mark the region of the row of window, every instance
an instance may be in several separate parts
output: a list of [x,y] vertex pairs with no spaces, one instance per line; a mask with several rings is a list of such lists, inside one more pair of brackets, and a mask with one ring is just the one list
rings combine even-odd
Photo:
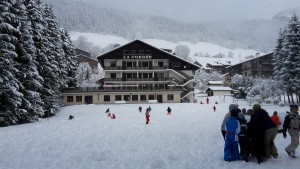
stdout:
[[[123,100],[128,101],[139,101],[138,98],[139,95],[119,95],[115,95],[115,101],[119,101]],[[110,102],[111,100],[111,96],[109,95],[104,95],[104,101],[106,102]],[[169,101],[174,100],[174,96],[173,94],[169,94],[168,93],[167,98]],[[140,95],[140,101],[146,101],[147,99],[147,95]],[[74,97],[72,96],[67,96],[67,102],[74,102]],[[82,96],[75,96],[75,101],[78,102],[82,102]],[[148,100],[153,100],[155,99],[155,95],[154,94],[150,94],[149,96],[148,94]],[[123,96],[123,98],[121,97]]]
[[[123,100],[128,101],[139,101],[138,99],[138,95],[131,95],[131,98],[130,95],[123,95],[123,99],[122,100],[122,95],[115,95],[115,101],[119,101]],[[104,95],[104,101],[106,102],[110,102],[111,100],[111,96],[109,95]],[[169,101],[174,100],[174,96],[173,94],[169,94],[168,93],[167,98]],[[146,101],[147,95],[140,95],[140,101]],[[148,100],[153,100],[155,99],[155,95],[148,95]]]
[[[127,62],[125,63],[126,67],[137,67],[137,62]],[[150,66],[149,62],[139,62],[138,66],[141,67],[148,67]],[[172,65],[174,67],[180,67],[180,62],[173,62]],[[116,65],[116,61],[111,61],[110,63],[110,67],[116,67],[117,63]],[[158,67],[164,67],[164,62],[158,62]]]
[[[74,97],[72,96],[67,96],[67,102],[74,102]],[[75,96],[76,103],[77,102],[82,102],[82,96]]]
[[[137,78],[137,74],[139,78],[153,78],[153,73],[127,73],[125,74],[124,72],[123,77],[124,78]],[[164,73],[155,73],[155,77],[160,78],[164,78]],[[115,79],[117,77],[116,73],[110,73],[110,78]]]

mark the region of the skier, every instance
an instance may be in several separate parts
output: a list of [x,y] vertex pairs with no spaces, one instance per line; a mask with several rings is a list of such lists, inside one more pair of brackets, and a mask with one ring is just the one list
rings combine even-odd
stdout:
[[202,100],[200,103],[201,104],[203,104]]
[[215,103],[216,104],[218,104],[217,100]]
[[239,160],[239,156],[238,139],[238,134],[239,134],[241,129],[239,121],[237,120],[238,114],[239,113],[235,110],[233,110],[229,113],[231,113],[231,116],[226,123],[225,126],[226,135],[224,151],[224,160],[227,161],[234,161]]
[[214,108],[214,113],[216,111],[216,107],[214,105],[213,110]]
[[209,98],[206,99],[207,104],[209,104]]
[[150,116],[149,111],[150,113],[149,108],[147,108],[146,111],[145,115],[146,117],[146,124],[148,124],[150,120]]
[[142,107],[140,105],[138,109],[141,114],[142,111]]
[[72,120],[74,117],[75,116],[69,115],[69,120]]
[[111,114],[109,112],[107,116],[108,117],[112,118],[111,117]]
[[168,114],[167,112],[167,115],[171,115],[171,108],[169,106],[167,109]]
[[299,136],[300,120],[300,116],[298,113],[298,106],[296,105],[290,105],[290,112],[288,112],[288,114],[285,118],[283,125],[283,135],[285,139],[287,137],[286,132],[288,131],[289,134],[291,138],[291,142],[285,149],[285,150],[289,156],[293,157],[297,157],[295,155],[295,151],[299,144]]
[[108,108],[105,113],[109,113],[110,109],[109,111],[109,108]]

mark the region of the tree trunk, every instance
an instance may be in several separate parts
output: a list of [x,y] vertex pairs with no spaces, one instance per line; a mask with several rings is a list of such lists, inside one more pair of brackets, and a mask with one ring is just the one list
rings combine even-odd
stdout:
[[288,91],[287,93],[287,97],[289,105],[291,103],[289,95],[290,95]]
[[294,96],[293,98],[294,93],[291,93],[292,104],[293,102],[294,104]]

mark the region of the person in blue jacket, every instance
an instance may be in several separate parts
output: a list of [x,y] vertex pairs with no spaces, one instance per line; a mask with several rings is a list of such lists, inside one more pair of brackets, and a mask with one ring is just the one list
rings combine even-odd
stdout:
[[227,161],[234,161],[239,160],[239,156],[238,139],[238,134],[239,134],[241,129],[239,121],[237,120],[238,114],[237,109],[236,111],[235,109],[231,111],[231,116],[228,120],[225,125],[225,129],[226,133],[225,138],[224,157],[224,160]]

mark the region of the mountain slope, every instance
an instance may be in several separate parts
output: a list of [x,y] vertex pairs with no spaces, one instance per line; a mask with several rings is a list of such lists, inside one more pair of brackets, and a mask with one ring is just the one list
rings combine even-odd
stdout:
[[196,42],[198,41],[216,43],[229,48],[237,48],[254,49],[266,52],[272,51],[280,28],[284,26],[287,21],[275,18],[271,20],[258,20],[234,22],[212,22],[190,23],[178,21],[164,17],[152,16],[143,16],[123,11],[110,9],[81,2],[74,1],[70,4],[70,0],[47,0],[53,7],[61,26],[72,31],[95,32],[93,33],[109,34],[123,37],[130,40],[134,39],[136,34],[139,33],[145,38],[163,39],[175,42],[178,41],[185,41]]

